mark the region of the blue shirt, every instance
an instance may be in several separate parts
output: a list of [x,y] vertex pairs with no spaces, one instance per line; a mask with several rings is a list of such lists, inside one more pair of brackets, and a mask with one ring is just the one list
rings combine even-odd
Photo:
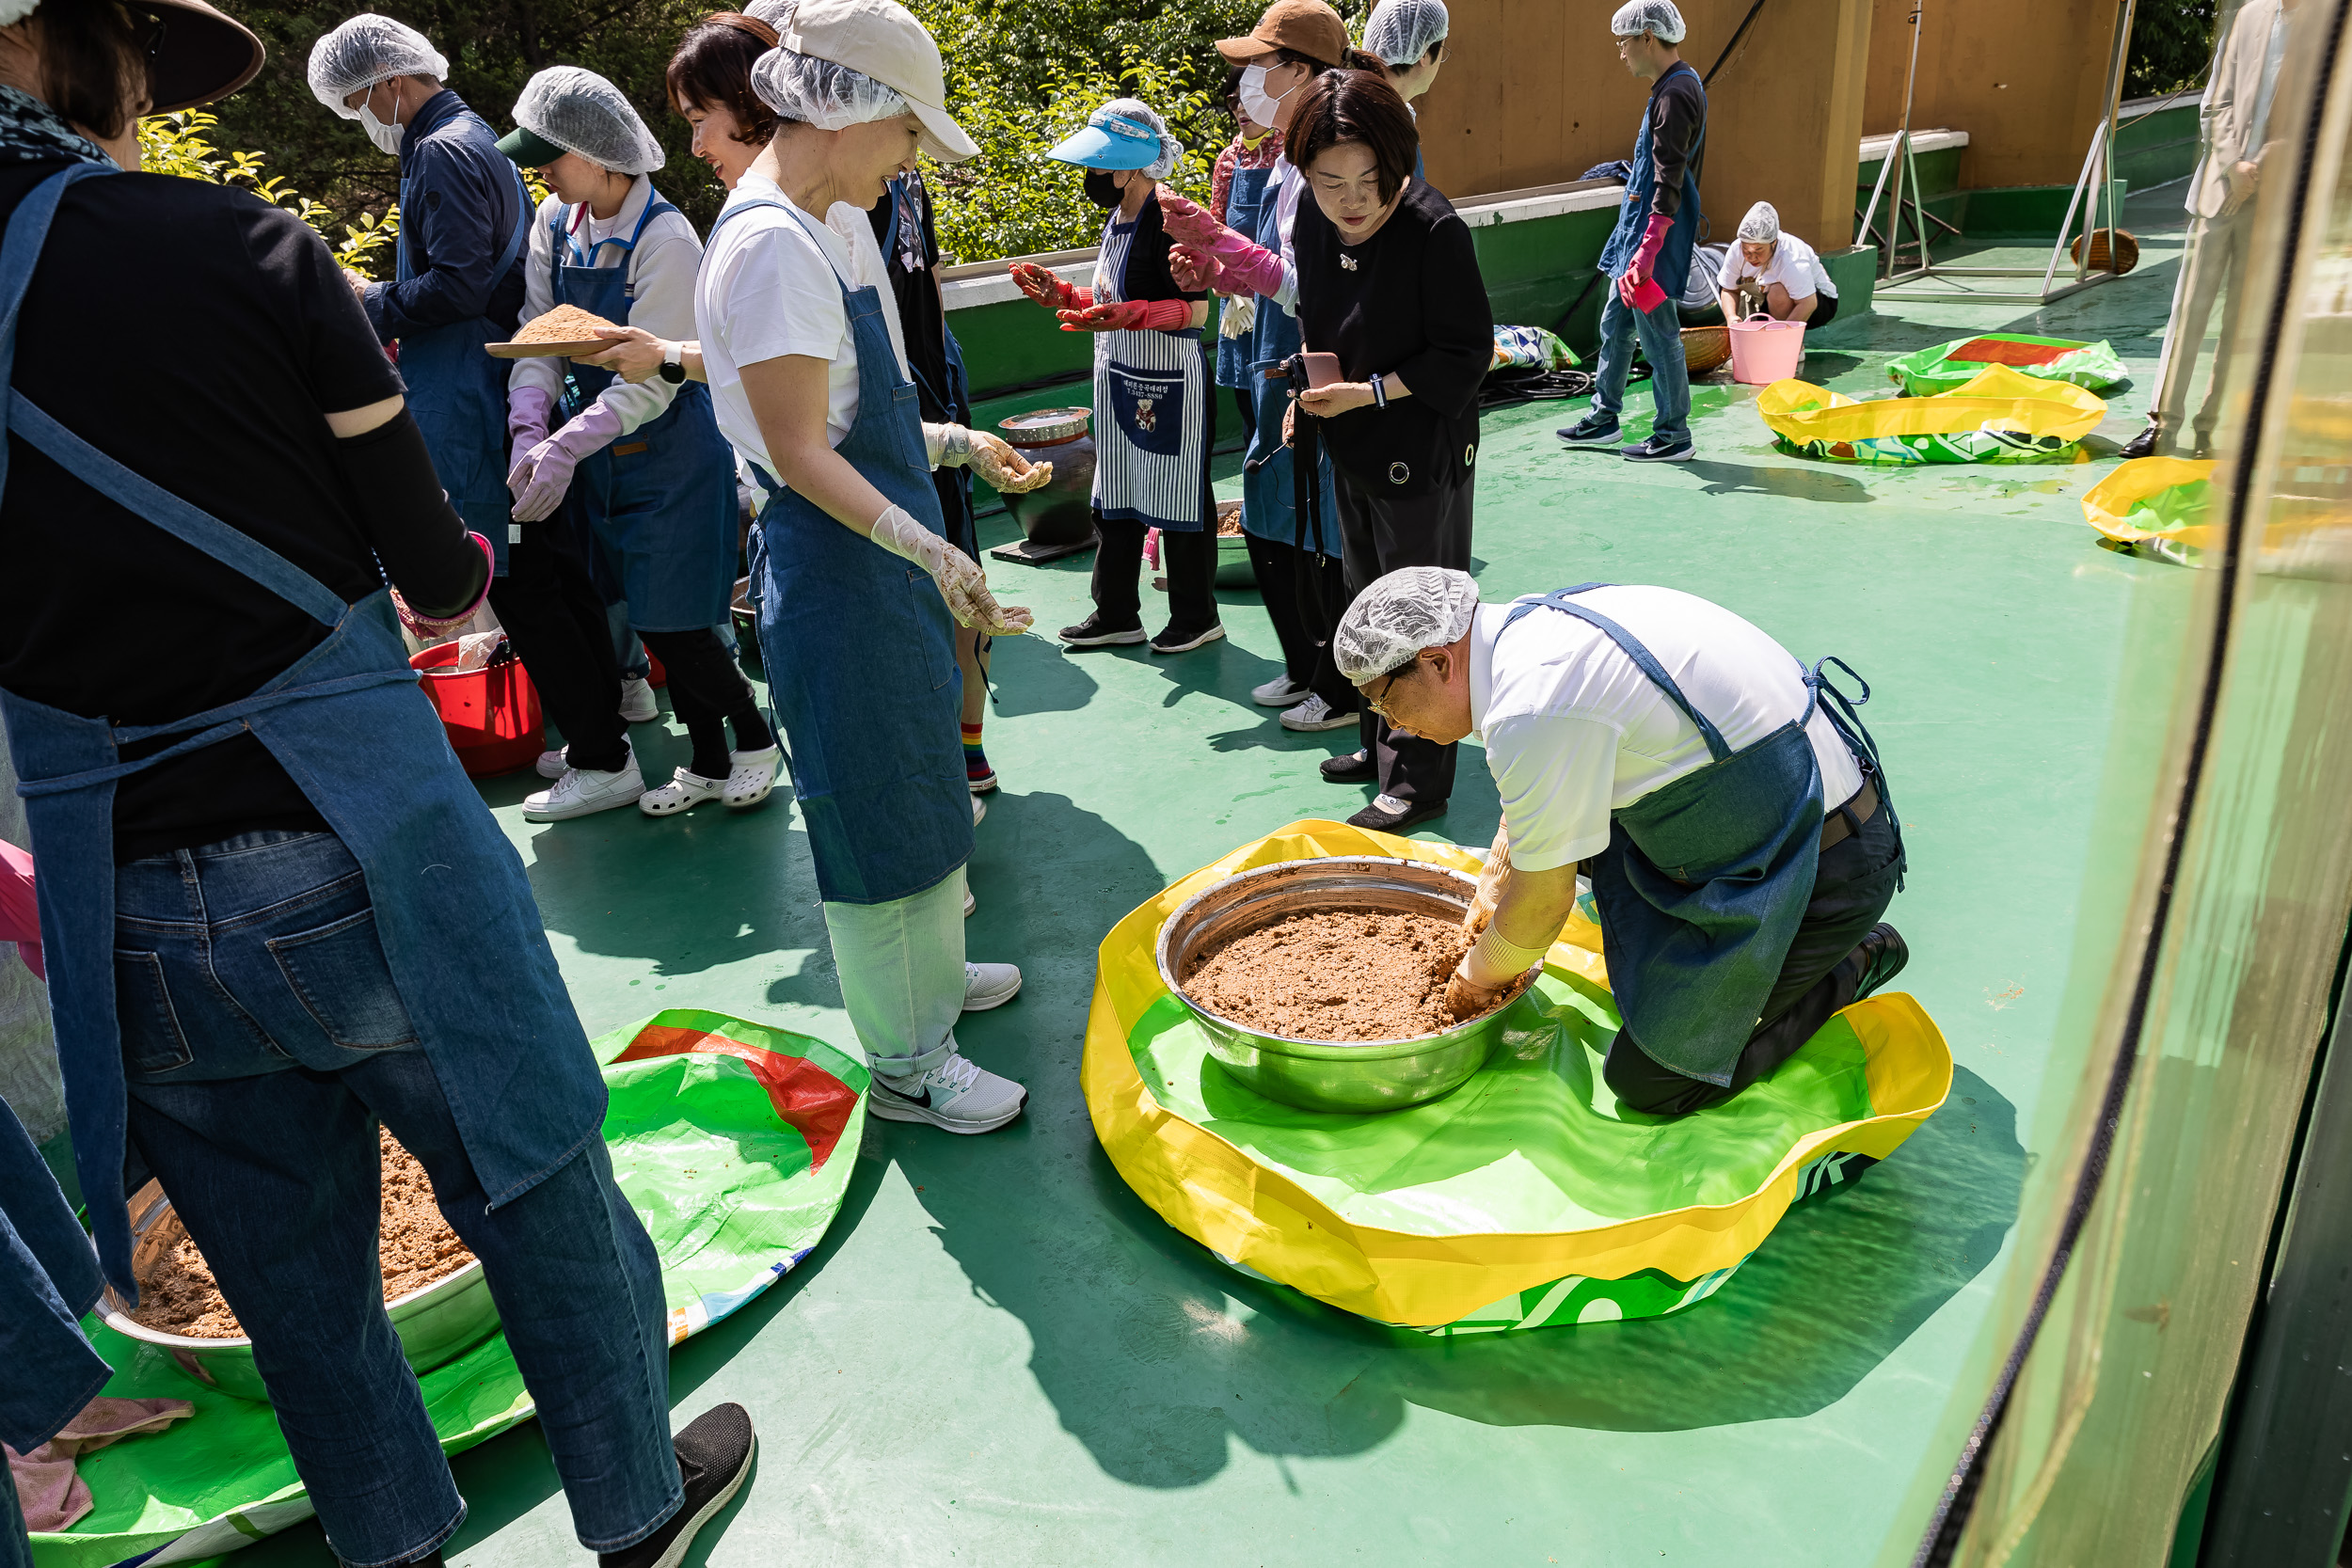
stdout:
[[389,343],[410,333],[483,316],[497,324],[500,337],[510,337],[517,323],[524,293],[524,260],[520,255],[502,277],[491,273],[522,214],[512,164],[497,148],[496,134],[454,92],[444,88],[420,107],[403,140],[399,169],[405,192],[399,244],[405,248],[409,276],[405,280],[373,284],[365,293],[364,307],[380,341]]

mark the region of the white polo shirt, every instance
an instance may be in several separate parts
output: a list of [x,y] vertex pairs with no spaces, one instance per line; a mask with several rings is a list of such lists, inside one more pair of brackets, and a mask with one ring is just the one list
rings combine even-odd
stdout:
[[[1499,786],[1513,865],[1532,871],[1554,869],[1597,854],[1610,842],[1611,815],[1711,761],[1703,733],[1607,634],[1578,617],[1539,606],[1502,632],[1515,604],[1479,606],[1470,636],[1470,717]],[[1802,665],[1769,635],[1727,610],[1692,594],[1659,587],[1615,586],[1578,594],[1577,602],[1619,624],[1640,641],[1735,752],[1800,717],[1808,700]],[[1818,707],[1806,728],[1821,772],[1825,814],[1861,789],[1860,768],[1825,712]]]

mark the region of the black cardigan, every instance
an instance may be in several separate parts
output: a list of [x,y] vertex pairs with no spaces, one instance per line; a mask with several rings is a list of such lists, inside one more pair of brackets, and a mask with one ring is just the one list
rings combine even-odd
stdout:
[[1301,332],[1307,349],[1338,354],[1343,380],[1361,383],[1376,372],[1400,374],[1412,393],[1381,408],[1370,404],[1325,420],[1323,435],[1335,467],[1361,492],[1374,496],[1415,496],[1448,483],[1467,483],[1479,436],[1478,394],[1494,351],[1491,313],[1470,234],[1444,195],[1415,179],[1392,214],[1368,241],[1346,247],[1308,190],[1302,193],[1293,235]]

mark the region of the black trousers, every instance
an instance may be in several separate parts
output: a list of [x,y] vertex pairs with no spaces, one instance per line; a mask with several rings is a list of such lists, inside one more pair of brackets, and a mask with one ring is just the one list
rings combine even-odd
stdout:
[[1294,685],[1323,696],[1337,713],[1355,710],[1361,701],[1354,687],[1337,670],[1330,649],[1331,631],[1351,599],[1343,559],[1333,555],[1318,559],[1312,552],[1288,544],[1245,535],[1248,553],[1259,589],[1283,655],[1286,674]]
[[621,677],[604,603],[561,511],[553,518],[522,527],[523,539],[508,544],[508,575],[494,581],[488,599],[540,697],[546,715],[562,732],[574,768],[609,771],[620,769],[627,762],[626,725],[619,713]]
[[[1338,473],[1336,499],[1351,599],[1387,573],[1409,566],[1439,566],[1467,572],[1470,566],[1473,485],[1469,476],[1419,496],[1379,497],[1360,488],[1344,473]],[[1379,792],[1408,802],[1436,805],[1450,799],[1458,748],[1400,735],[1365,706],[1361,712],[1360,744],[1378,763]]]
[[[1161,531],[1162,570],[1168,582],[1169,626],[1185,631],[1200,631],[1219,621],[1214,588],[1217,551],[1214,531],[1204,529],[1187,532]],[[1139,578],[1148,525],[1137,521],[1104,518],[1098,512],[1093,520],[1100,538],[1092,569],[1091,591],[1095,606],[1106,625],[1141,625]]]
[[1604,1060],[1604,1079],[1622,1105],[1652,1114],[1681,1115],[1724,1101],[1777,1068],[1832,1016],[1855,999],[1865,966],[1855,946],[1886,911],[1905,866],[1902,841],[1891,809],[1883,803],[1858,832],[1821,853],[1813,895],[1760,1015],[1761,1019],[1724,1086],[1683,1075],[1651,1059],[1624,1029],[1620,1031]]
[[731,770],[726,724],[733,722],[737,750],[762,751],[775,743],[749,682],[713,628],[703,627],[681,631],[639,631],[639,638],[665,668],[674,714],[686,726],[693,751],[690,769],[703,778],[724,779]]

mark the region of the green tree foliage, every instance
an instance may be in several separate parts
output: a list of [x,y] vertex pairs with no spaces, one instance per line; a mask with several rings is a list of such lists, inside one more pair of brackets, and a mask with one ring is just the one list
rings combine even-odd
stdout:
[[217,117],[201,111],[183,111],[140,120],[138,135],[142,171],[241,186],[267,202],[292,210],[327,239],[342,266],[373,277],[389,277],[398,228],[397,207],[382,213],[362,213],[355,223],[339,223],[333,210],[295,191],[285,176],[263,176],[264,153],[220,150],[208,138],[217,131]]
[[2122,95],[2127,100],[2162,95],[2200,87],[2205,78],[2215,46],[2216,0],[2137,0]]

